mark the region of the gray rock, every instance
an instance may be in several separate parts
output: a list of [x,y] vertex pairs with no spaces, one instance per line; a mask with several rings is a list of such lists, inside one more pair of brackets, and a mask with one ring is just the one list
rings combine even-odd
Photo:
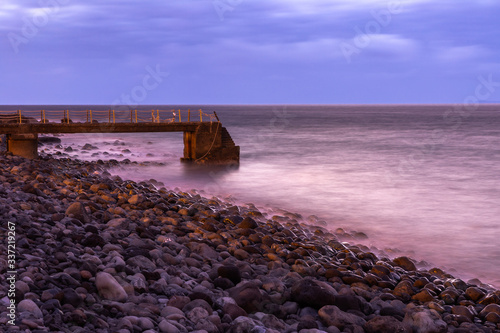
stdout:
[[193,252],[199,255],[205,259],[217,260],[219,256],[219,254],[211,247],[204,243],[201,243],[191,242],[187,244],[187,247]]
[[367,333],[384,333],[388,332],[399,333],[411,333],[411,330],[398,320],[396,318],[388,316],[378,316],[373,318],[365,323],[364,328]]
[[43,318],[43,314],[39,307],[37,306],[35,302],[29,299],[25,299],[21,301],[20,301],[18,305],[17,306],[17,311],[20,313],[26,312],[30,314],[32,316],[37,319],[39,319]]
[[265,333],[266,329],[262,323],[253,319],[246,317],[241,316],[235,319],[231,324],[228,332],[233,333]]
[[265,304],[264,302],[268,299],[267,292],[264,296],[260,290],[254,282],[251,281],[242,283],[233,288],[229,289],[229,294],[236,302],[238,306],[239,306],[249,313],[255,312],[261,310]]
[[111,274],[104,272],[100,272],[96,274],[95,284],[100,296],[106,299],[114,301],[123,302],[127,300],[128,296],[124,289],[116,280]]
[[197,329],[200,333],[202,332],[213,333],[217,333],[221,332],[221,331],[218,326],[209,320],[207,319],[200,319],[199,321],[195,322],[195,329]]
[[326,325],[331,326],[335,326],[342,330],[346,326],[353,325],[362,326],[367,322],[362,318],[350,313],[345,312],[341,310],[337,307],[332,305],[327,305],[318,310],[318,314],[321,319]]
[[164,319],[159,323],[158,327],[161,333],[181,333],[181,331],[174,325],[168,321]]
[[201,307],[197,307],[187,312],[187,318],[193,322],[198,322],[203,319],[207,318],[209,315],[208,311],[205,309]]
[[446,332],[447,326],[445,322],[441,318],[437,311],[415,306],[409,305],[406,310],[406,314],[403,321],[403,324],[408,327],[416,333],[435,333]]
[[156,265],[149,259],[144,256],[140,255],[127,259],[126,263],[132,267],[137,267],[143,270],[146,270],[153,271],[156,269]]

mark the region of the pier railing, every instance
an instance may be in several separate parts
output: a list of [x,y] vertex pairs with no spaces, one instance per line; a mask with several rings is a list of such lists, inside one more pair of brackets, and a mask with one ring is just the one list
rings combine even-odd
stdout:
[[195,110],[190,109],[186,110],[177,109],[163,110],[158,109],[144,110],[136,109],[128,111],[110,109],[106,110],[74,110],[65,109],[61,110],[50,110],[28,111],[22,110],[4,111],[0,110],[0,123],[20,124],[33,122],[48,123],[101,123],[169,123],[214,121],[218,121],[216,113],[210,114],[205,113],[201,109]]

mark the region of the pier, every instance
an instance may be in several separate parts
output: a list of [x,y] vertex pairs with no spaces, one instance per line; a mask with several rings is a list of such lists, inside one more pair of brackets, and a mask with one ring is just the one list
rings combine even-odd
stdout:
[[51,110],[29,111],[17,110],[13,111],[0,111],[0,134],[6,134],[7,150],[17,155],[32,159],[38,157],[38,134],[106,133],[174,132],[183,132],[184,150],[181,162],[201,164],[239,164],[240,147],[236,146],[229,133],[219,120],[216,113],[208,114],[200,110],[130,110],[125,111],[111,110],[98,111],[94,110],[75,111],[71,110]]

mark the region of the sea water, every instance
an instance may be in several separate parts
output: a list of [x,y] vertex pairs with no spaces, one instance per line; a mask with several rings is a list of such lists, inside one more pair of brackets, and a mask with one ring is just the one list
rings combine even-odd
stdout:
[[[229,197],[240,203],[253,203],[259,207],[280,208],[301,214],[305,218],[311,214],[326,222],[328,228],[360,231],[369,236],[365,244],[397,255],[408,255],[418,260],[425,260],[431,266],[441,267],[464,279],[475,277],[500,287],[500,105],[482,105],[466,108],[460,105],[300,105],[206,106],[145,106],[140,109],[203,109],[207,114],[215,111],[237,145],[241,147],[240,167],[200,168],[179,163],[183,148],[182,133],[75,134],[63,136],[63,146],[71,145],[77,150],[69,156],[92,160],[111,158],[163,162],[163,166],[133,166],[116,168],[113,172],[127,179],[162,181],[168,188],[199,189],[207,196]],[[87,143],[97,146],[99,150],[83,152],[77,149]],[[98,108],[92,106],[65,106],[53,108],[85,109]],[[31,106],[33,110],[51,107]]]

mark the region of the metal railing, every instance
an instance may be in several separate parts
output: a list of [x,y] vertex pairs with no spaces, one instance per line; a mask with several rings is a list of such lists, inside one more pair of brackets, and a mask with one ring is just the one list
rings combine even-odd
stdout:
[[159,109],[145,110],[136,109],[128,111],[123,111],[111,109],[105,110],[73,110],[65,109],[63,110],[51,110],[29,111],[18,110],[10,111],[0,111],[0,123],[7,124],[20,124],[33,122],[46,123],[97,123],[169,123],[214,121],[218,121],[217,113],[209,114],[205,113],[201,109],[195,110],[183,110],[179,109],[161,110]]

